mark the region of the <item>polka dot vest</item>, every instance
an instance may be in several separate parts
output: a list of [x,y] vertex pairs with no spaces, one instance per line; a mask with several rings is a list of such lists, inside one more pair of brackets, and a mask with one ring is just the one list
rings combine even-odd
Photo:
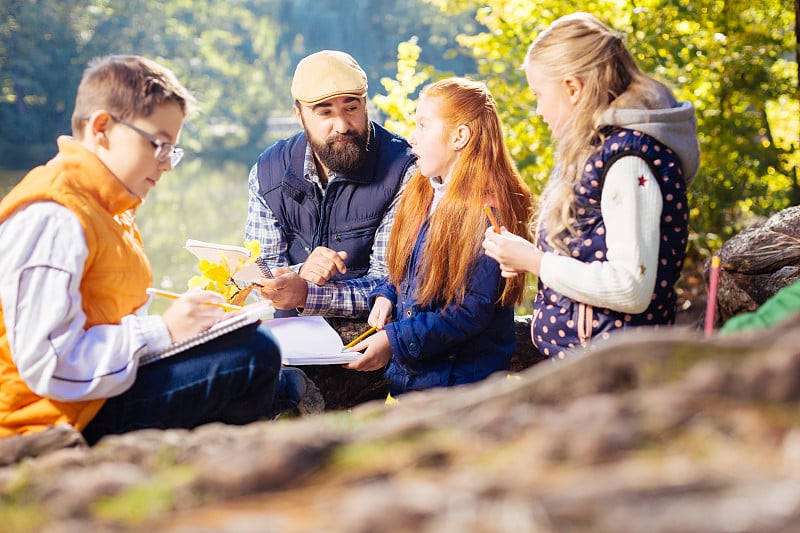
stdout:
[[[578,234],[574,237],[565,231],[561,236],[572,257],[585,262],[605,261],[607,251],[604,222],[601,215],[601,194],[606,171],[616,159],[625,156],[638,156],[646,161],[659,183],[663,199],[660,227],[661,239],[656,283],[649,307],[641,314],[631,314],[596,308],[573,300],[554,291],[539,280],[531,331],[533,343],[543,355],[563,357],[570,348],[586,345],[591,338],[607,338],[612,331],[631,327],[674,324],[677,300],[674,285],[678,279],[685,259],[688,233],[688,212],[685,183],[679,159],[671,149],[644,133],[620,128],[608,128],[603,132],[607,137],[601,149],[587,160],[580,181],[576,187],[576,204],[574,224]],[[547,244],[545,230],[540,230],[537,244],[542,250],[564,255]]]

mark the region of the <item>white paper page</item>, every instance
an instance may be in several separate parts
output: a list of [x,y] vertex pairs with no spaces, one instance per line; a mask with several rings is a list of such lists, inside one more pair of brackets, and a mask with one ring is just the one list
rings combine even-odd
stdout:
[[297,317],[278,318],[265,322],[275,336],[281,348],[283,363],[288,365],[341,364],[357,360],[362,354],[358,352],[343,352],[343,343],[337,332],[321,316],[303,316]]
[[[220,263],[223,255],[227,258],[232,269],[236,269],[240,263],[248,260],[250,256],[249,250],[245,247],[213,243],[192,239],[188,239],[184,247],[200,259],[209,261],[213,263]],[[247,282],[257,281],[262,276],[257,264],[251,264],[243,267],[239,267],[233,275],[236,280]]]

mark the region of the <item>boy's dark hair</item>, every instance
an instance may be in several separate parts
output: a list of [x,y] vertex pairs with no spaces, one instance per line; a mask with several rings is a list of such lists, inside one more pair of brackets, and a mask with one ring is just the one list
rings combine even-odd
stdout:
[[102,108],[118,118],[148,117],[158,105],[173,102],[177,103],[185,116],[192,112],[196,102],[190,91],[181,84],[170,70],[154,61],[135,55],[109,55],[91,60],[85,70],[77,92],[75,107],[72,117],[72,134],[80,139],[83,120],[93,112]]

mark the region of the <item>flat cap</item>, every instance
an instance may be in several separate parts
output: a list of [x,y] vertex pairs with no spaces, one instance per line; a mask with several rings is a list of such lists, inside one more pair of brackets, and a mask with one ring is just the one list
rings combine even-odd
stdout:
[[310,106],[335,97],[348,95],[359,97],[365,97],[367,93],[367,76],[355,59],[345,52],[330,50],[324,50],[310,55],[301,60],[296,67],[291,87],[292,98],[304,105]]

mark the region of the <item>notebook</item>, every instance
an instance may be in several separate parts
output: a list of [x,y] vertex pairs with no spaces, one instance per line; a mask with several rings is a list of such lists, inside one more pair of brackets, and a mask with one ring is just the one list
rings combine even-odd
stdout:
[[274,308],[269,301],[264,300],[248,305],[232,316],[216,323],[212,327],[184,340],[173,343],[158,351],[147,353],[140,357],[139,364],[144,365],[172,356],[246,326],[257,322],[263,318],[271,318],[274,313]]
[[266,323],[278,341],[281,349],[283,364],[288,365],[312,365],[345,364],[356,360],[364,354],[357,352],[351,352],[343,351],[344,346],[341,338],[322,316],[300,316],[272,319]]

